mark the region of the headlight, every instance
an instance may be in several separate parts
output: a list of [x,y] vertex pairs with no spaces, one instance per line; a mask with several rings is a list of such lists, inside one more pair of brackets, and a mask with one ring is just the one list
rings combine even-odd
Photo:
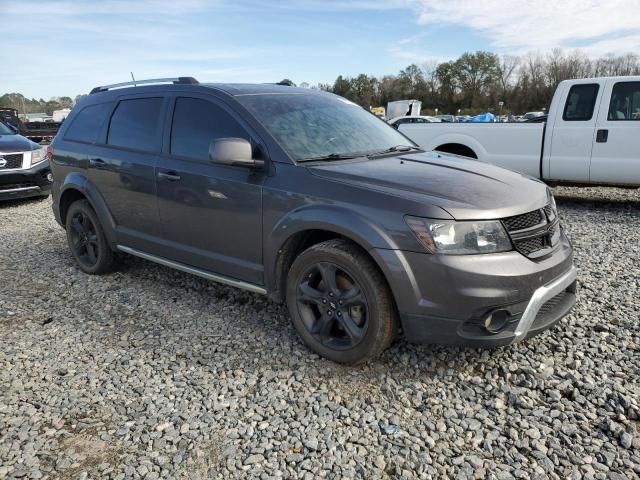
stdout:
[[46,147],[42,147],[39,149],[31,151],[31,164],[32,166],[41,162],[45,160],[46,158]]
[[405,221],[423,246],[431,253],[454,254],[473,254],[502,252],[512,250],[512,244],[500,221],[460,221],[436,220],[407,216]]

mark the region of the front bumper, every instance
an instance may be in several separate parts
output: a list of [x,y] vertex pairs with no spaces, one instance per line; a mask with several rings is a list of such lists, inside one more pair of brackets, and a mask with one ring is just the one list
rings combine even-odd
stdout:
[[0,201],[14,199],[19,199],[49,195],[51,191],[52,183],[49,179],[51,171],[48,161],[44,161],[31,168],[22,170],[0,171]]
[[[450,256],[392,250],[377,250],[371,251],[388,279],[398,306],[405,338],[412,343],[450,344],[483,347],[507,345],[528,338],[549,328],[569,312],[575,303],[576,271],[573,262],[571,245],[563,232],[557,247],[551,255],[539,261],[533,261],[516,252],[482,255]],[[503,315],[504,321],[499,329],[486,329],[485,322],[488,317],[497,312]]]

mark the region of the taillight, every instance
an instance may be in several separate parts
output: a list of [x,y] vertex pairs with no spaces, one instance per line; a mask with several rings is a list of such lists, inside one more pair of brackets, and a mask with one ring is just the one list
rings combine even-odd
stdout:
[[51,162],[53,158],[54,152],[52,145],[48,145],[46,149],[46,155],[47,159]]

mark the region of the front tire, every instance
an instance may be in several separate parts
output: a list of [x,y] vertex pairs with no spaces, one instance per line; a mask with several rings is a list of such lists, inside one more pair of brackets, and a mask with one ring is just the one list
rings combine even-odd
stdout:
[[293,263],[287,277],[287,304],[295,328],[309,347],[321,355],[336,362],[351,364],[364,362],[379,356],[392,342],[396,334],[398,321],[392,295],[384,277],[370,257],[357,246],[345,240],[335,239],[312,246],[301,254]]
[[115,255],[107,241],[102,227],[95,212],[87,200],[77,200],[69,207],[66,217],[66,229],[68,245],[75,260],[80,269],[89,274],[103,274],[113,270],[115,263]]

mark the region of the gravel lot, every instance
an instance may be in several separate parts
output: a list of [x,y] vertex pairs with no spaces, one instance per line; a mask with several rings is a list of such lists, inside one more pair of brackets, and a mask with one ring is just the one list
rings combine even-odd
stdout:
[[577,307],[559,326],[523,344],[491,351],[411,345],[400,339],[377,362],[356,368],[339,366],[310,353],[294,333],[285,308],[253,294],[218,285],[128,256],[119,272],[103,277],[87,276],[74,267],[63,232],[53,220],[49,200],[0,204],[0,478],[320,478],[640,478],[640,190],[557,188],[556,193],[561,216],[575,246],[580,285]]

